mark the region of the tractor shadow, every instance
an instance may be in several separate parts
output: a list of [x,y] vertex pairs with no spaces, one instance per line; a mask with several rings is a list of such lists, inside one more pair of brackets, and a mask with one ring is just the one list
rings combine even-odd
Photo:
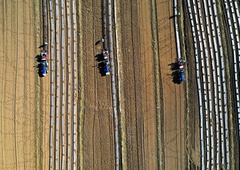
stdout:
[[99,45],[99,44],[103,41],[99,40],[95,43],[95,46]]
[[172,77],[172,82],[175,84],[180,84],[181,82],[180,83],[180,79],[179,75],[178,70],[174,70],[171,75]]
[[177,62],[173,63],[172,63],[168,65],[168,66],[172,67],[171,68],[170,67],[171,71],[175,71],[179,69],[179,66]]
[[35,58],[35,59],[37,62],[41,62],[41,56],[39,55],[38,54]]
[[105,68],[105,64],[104,61],[102,61],[98,63],[98,66],[99,72],[101,75],[102,76],[106,76]]
[[33,67],[37,69],[37,74],[38,72],[39,77],[44,77],[41,72],[42,65],[40,63],[34,66]]
[[97,54],[95,57],[95,60],[99,62],[100,62],[104,61],[104,57],[102,53],[99,53],[101,54]]

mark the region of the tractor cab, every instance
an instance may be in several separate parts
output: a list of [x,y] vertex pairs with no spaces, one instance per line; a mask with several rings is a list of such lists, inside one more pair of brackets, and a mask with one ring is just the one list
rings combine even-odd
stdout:
[[180,69],[178,70],[179,78],[179,82],[181,83],[185,81],[185,70],[184,69]]
[[47,73],[47,71],[48,63],[46,61],[42,61],[42,63],[41,61],[39,65],[38,63],[38,67],[39,71],[38,72],[40,77],[45,77]]
[[106,75],[110,75],[110,69],[109,68],[110,64],[109,60],[105,60],[104,63],[105,70],[104,68]]
[[109,57],[109,53],[107,49],[103,49],[102,52],[103,58],[107,60]]
[[183,59],[179,59],[177,63],[179,68],[179,69],[183,69],[185,64],[185,60]]

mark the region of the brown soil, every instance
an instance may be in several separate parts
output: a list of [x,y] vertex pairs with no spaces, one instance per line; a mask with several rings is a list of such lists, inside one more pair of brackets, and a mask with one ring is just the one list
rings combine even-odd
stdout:
[[199,110],[198,95],[196,77],[196,72],[191,70],[196,70],[195,67],[195,58],[190,56],[194,56],[194,52],[192,32],[188,14],[185,2],[183,5],[184,17],[184,23],[185,39],[185,43],[189,45],[186,46],[186,56],[188,71],[188,84],[189,88],[188,92],[189,96],[188,106],[189,104],[188,121],[187,142],[187,150],[191,166],[195,166],[200,167],[200,154],[199,127]]
[[0,42],[1,48],[0,52],[1,66],[1,77],[0,90],[1,96],[0,101],[1,105],[0,118],[1,122],[0,145],[0,156],[1,158],[0,169],[36,169],[36,144],[35,140],[36,134],[35,108],[36,100],[36,92],[35,90],[37,71],[35,67],[34,68],[36,52],[35,42],[38,38],[36,35],[34,22],[36,22],[34,16],[34,2],[30,0],[18,1],[20,0],[10,1],[5,0],[0,2],[0,7],[1,11],[0,18]]
[[175,84],[172,76],[173,74],[170,65],[176,62],[177,57],[175,41],[175,32],[173,24],[173,19],[169,18],[174,15],[172,11],[173,7],[171,2],[163,2],[157,5],[158,23],[158,30],[160,57],[160,66],[161,70],[163,106],[164,114],[163,112],[164,122],[164,127],[163,131],[164,139],[163,147],[165,155],[164,154],[165,164],[165,169],[186,169],[186,161],[185,148],[186,150],[185,141],[185,127],[186,129],[185,120],[186,119],[185,112],[185,93],[184,84]]
[[[121,39],[119,52],[122,56],[114,56],[116,61],[121,57],[123,79],[121,80],[123,84],[123,92],[124,100],[120,100],[124,106],[122,113],[125,114],[125,118],[124,123],[126,127],[126,139],[121,139],[126,141],[126,158],[127,162],[124,162],[128,169],[156,169],[161,165],[157,151],[158,146],[157,125],[155,90],[154,60],[152,43],[151,7],[151,1],[146,1],[132,2],[120,1],[120,21],[121,28],[120,33]],[[100,52],[102,45],[94,46],[94,43],[102,37],[101,18],[100,3],[93,1],[93,3],[87,2],[83,4],[83,48],[84,46],[83,56],[85,77],[84,81],[85,89],[85,113],[83,129],[83,154],[84,163],[83,167],[93,169],[103,169],[114,168],[114,152],[113,129],[113,124],[111,104],[110,77],[101,77],[96,67],[96,62],[93,57]],[[163,1],[157,2],[157,10],[159,54],[161,72],[162,104],[162,116],[164,119],[163,140],[164,165],[165,169],[185,169],[186,158],[185,153],[185,100],[184,84],[174,84],[173,80],[171,76],[172,72],[169,65],[176,61],[175,32],[174,33],[173,21],[168,18],[172,15],[172,3]]]
[[114,145],[113,113],[112,107],[111,86],[111,81],[109,76],[101,76],[98,69],[98,63],[95,59],[96,55],[101,53],[101,49],[104,48],[102,44],[95,45],[96,42],[102,38],[102,34],[101,1],[94,0],[92,1],[84,1],[82,5],[82,22],[81,22],[83,30],[82,36],[83,56],[82,55],[84,78],[84,107],[85,107],[84,111],[83,130],[82,134],[83,144],[83,169],[114,169],[115,165],[114,158],[115,154]]
[[[122,76],[121,82],[123,86],[122,102],[123,110],[119,114],[124,114],[125,118],[122,122],[126,128],[121,130],[127,135],[122,140],[126,145],[126,156],[122,160],[128,169],[159,169],[163,167],[167,169],[186,169],[185,123],[185,84],[175,84],[171,75],[172,73],[170,65],[176,61],[175,31],[173,25],[173,20],[169,19],[173,14],[172,3],[162,0],[156,0],[157,24],[157,42],[153,42],[151,16],[151,0],[138,0],[136,1],[121,1],[119,9],[121,30],[120,50],[122,66],[121,70]],[[42,79],[38,78],[34,64],[34,57],[38,51],[35,42],[40,42],[40,38],[36,36],[34,24],[34,3],[29,1],[6,1],[0,2],[1,13],[0,20],[0,44],[4,47],[0,50],[2,67],[2,73],[0,86],[1,92],[1,117],[0,150],[1,160],[0,169],[37,169],[49,169],[49,153],[50,145],[49,141],[50,109],[50,75]],[[80,22],[82,30],[78,30],[82,38],[78,40],[82,48],[81,55],[78,59],[83,65],[83,72],[78,76],[83,78],[83,84],[79,84],[79,89],[84,88],[84,103],[78,107],[84,107],[80,135],[82,139],[80,146],[82,163],[77,166],[83,169],[114,169],[115,162],[114,134],[111,83],[110,76],[101,76],[97,67],[97,62],[94,57],[101,52],[103,44],[94,45],[102,37],[102,21],[101,0],[92,1],[81,1],[82,13]],[[158,48],[161,85],[160,94],[156,94],[156,78],[154,73],[155,65],[153,43],[157,43]],[[156,95],[161,95],[161,110],[162,124],[158,124],[156,112]],[[76,98],[73,88],[61,85],[62,90],[72,89],[68,92]],[[162,126],[162,136],[158,136],[157,126]],[[63,100],[61,113],[67,110]],[[161,161],[158,152],[160,146],[163,157]],[[193,148],[197,150],[198,146],[191,140]],[[71,43],[71,55],[74,53]],[[114,55],[116,62],[118,56]],[[60,149],[61,156],[64,151]],[[65,50],[62,54],[67,54]],[[195,124],[191,126],[196,128]],[[63,160],[62,156],[59,161]]]
[[151,21],[150,5],[149,1],[127,2],[122,1],[120,6],[121,24],[122,49],[123,67],[122,74],[123,74],[124,102],[125,108],[124,108],[126,123],[125,121],[126,127],[127,159],[127,165],[128,169],[156,169],[158,165],[157,150],[156,114],[155,113],[155,98],[154,94],[155,90],[154,81],[154,62],[152,46],[151,25]]

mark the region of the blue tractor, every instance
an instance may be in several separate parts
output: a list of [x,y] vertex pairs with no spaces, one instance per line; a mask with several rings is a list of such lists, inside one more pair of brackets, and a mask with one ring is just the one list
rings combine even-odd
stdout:
[[178,71],[179,79],[179,83],[183,83],[185,79],[185,70],[183,69],[179,69]]
[[42,63],[41,61],[39,65],[38,63],[38,73],[40,77],[45,77],[47,73],[47,69],[48,65],[47,61],[42,61]]
[[109,67],[110,65],[109,60],[104,60],[105,69],[105,73],[106,75],[110,75],[110,71]]

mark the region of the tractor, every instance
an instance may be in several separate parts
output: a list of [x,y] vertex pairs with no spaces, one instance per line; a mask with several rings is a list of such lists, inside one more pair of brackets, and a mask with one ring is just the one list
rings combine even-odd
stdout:
[[46,50],[45,51],[41,51],[40,56],[41,61],[47,61],[48,59],[48,54]]
[[185,68],[184,67],[185,61],[184,59],[179,59],[177,63],[178,64],[178,68],[181,69]]
[[179,69],[178,71],[179,79],[179,83],[183,83],[185,79],[185,70],[183,69]]
[[110,69],[109,68],[110,64],[109,60],[105,60],[104,62],[104,66],[105,70],[104,68],[105,72],[106,75],[110,75]]
[[109,53],[107,49],[102,49],[102,51],[103,59],[107,60],[109,56]]
[[47,73],[47,69],[48,65],[47,61],[41,61],[38,65],[38,73],[40,77],[45,77]]

